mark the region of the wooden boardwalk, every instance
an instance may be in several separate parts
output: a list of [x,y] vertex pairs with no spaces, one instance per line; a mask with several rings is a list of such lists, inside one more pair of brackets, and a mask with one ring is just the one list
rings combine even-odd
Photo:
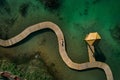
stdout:
[[[51,22],[42,22],[37,24],[36,24],[27,28],[22,32],[16,36],[7,40],[4,40],[0,39],[0,45],[4,47],[11,46],[19,42],[25,38],[30,34],[33,32],[43,29],[47,29],[46,28],[53,30],[56,35],[58,40],[59,52],[61,57],[67,66],[72,69],[79,70],[83,70],[93,68],[98,68],[103,69],[106,75],[107,79],[108,80],[113,80],[113,77],[110,67],[105,63],[97,61],[95,61],[95,59],[92,55],[92,53],[90,49],[90,47],[88,47],[89,58],[90,62],[82,63],[76,63],[71,60],[67,54],[65,47],[65,43],[64,36],[60,28],[55,24]],[[91,47],[94,51],[94,46],[92,46]]]

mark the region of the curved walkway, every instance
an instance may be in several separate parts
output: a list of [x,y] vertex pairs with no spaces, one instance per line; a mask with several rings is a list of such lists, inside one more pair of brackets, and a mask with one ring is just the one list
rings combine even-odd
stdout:
[[0,45],[5,47],[10,46],[11,46],[22,40],[27,37],[27,36],[33,32],[43,29],[49,28],[49,29],[53,30],[57,37],[58,41],[59,51],[60,55],[67,66],[72,69],[79,70],[83,70],[93,68],[99,68],[104,70],[107,78],[107,80],[113,80],[113,76],[111,70],[107,64],[102,62],[97,61],[93,61],[92,63],[92,61],[84,63],[76,63],[71,60],[67,54],[65,47],[65,43],[64,36],[60,28],[55,24],[51,22],[42,22],[37,24],[36,24],[27,28],[22,32],[18,35],[14,37],[7,40],[4,40],[0,39]]

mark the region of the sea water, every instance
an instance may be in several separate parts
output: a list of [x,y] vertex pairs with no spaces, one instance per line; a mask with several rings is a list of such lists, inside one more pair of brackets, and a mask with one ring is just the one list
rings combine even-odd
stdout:
[[[104,61],[103,58],[100,58],[100,61],[103,61],[109,65],[113,73],[114,79],[115,80],[119,80],[120,68],[119,69],[120,61],[119,63],[120,57],[120,48],[119,50],[120,45],[119,38],[113,38],[119,35],[120,33],[118,32],[113,32],[116,30],[113,28],[117,26],[115,25],[120,25],[120,1],[118,0],[62,0],[60,1],[60,5],[57,9],[53,9],[53,10],[47,8],[38,0],[1,0],[0,11],[0,38],[3,39],[8,39],[15,36],[21,32],[26,28],[34,24],[46,21],[50,21],[58,25],[61,29],[62,30],[65,37],[66,45],[66,49],[69,56],[74,62],[81,63],[88,62],[87,44],[86,44],[84,40],[87,34],[91,32],[98,32],[102,38],[97,47],[95,47],[99,49],[100,56],[104,56]],[[41,57],[46,64],[49,68],[52,74],[59,80],[107,80],[103,71],[99,69],[94,69],[82,71],[73,70],[66,66],[58,52],[58,47],[56,35],[50,30],[40,30],[34,33],[33,33],[27,38],[23,41],[11,47],[6,48],[2,47],[0,47],[0,51],[1,57],[11,58],[13,56],[20,57],[16,55],[23,55],[21,54],[30,55],[39,52]],[[22,59],[20,62],[21,62],[22,65]]]

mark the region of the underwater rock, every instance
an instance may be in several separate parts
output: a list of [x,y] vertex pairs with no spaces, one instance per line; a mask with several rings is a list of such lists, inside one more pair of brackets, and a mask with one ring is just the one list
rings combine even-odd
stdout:
[[84,15],[88,15],[88,10],[87,7],[84,11]]
[[6,2],[6,0],[0,0],[0,7],[5,6]]
[[51,63],[50,65],[51,67],[55,67],[55,63]]
[[[7,14],[10,14],[11,13],[11,9],[7,1],[5,0],[0,0],[0,6],[1,10],[0,8],[0,13],[3,14],[7,12]],[[4,11],[5,11],[5,12],[4,13]]]
[[91,3],[95,4],[101,1],[99,0],[95,0]]
[[83,13],[84,15],[88,15],[89,7],[90,3],[87,1],[85,3],[85,8]]
[[24,64],[30,62],[33,58],[34,60],[34,54],[30,53],[20,53],[22,54],[17,54],[11,57],[10,60],[11,61],[16,64],[19,65],[20,64]]
[[83,13],[79,12],[79,15],[82,16],[82,14]]
[[38,44],[41,46],[45,44],[46,42],[46,38],[42,38],[42,40],[41,38]]
[[22,16],[25,17],[27,16],[28,10],[30,5],[28,4],[30,3],[26,3],[22,4],[19,8],[19,11]]
[[13,17],[9,19],[6,19],[4,20],[7,25],[13,25],[17,19],[17,17]]
[[120,41],[120,23],[119,25],[117,24],[114,28],[110,29],[110,32],[113,39]]
[[90,4],[89,1],[85,1],[85,5],[89,6],[88,5]]
[[6,25],[4,26],[5,25],[0,25],[1,26],[3,27],[0,27],[0,38],[2,39],[6,39],[4,40],[8,39],[8,34],[9,30],[7,26]]
[[46,8],[51,10],[55,10],[59,8],[60,6],[60,0],[39,0],[45,7]]

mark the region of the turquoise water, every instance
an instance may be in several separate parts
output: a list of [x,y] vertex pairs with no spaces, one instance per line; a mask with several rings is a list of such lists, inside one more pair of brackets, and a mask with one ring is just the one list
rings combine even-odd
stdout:
[[[120,47],[119,35],[120,35],[119,31],[120,19],[119,21],[120,15],[120,1],[118,0],[83,0],[60,0],[59,7],[55,8],[56,9],[50,7],[50,8],[45,7],[43,3],[38,0],[1,0],[0,3],[2,3],[0,6],[0,38],[5,39],[11,38],[12,37],[18,34],[23,31],[23,30],[29,26],[40,22],[47,21],[51,21],[57,24],[62,30],[65,36],[68,54],[73,61],[80,63],[87,62],[88,60],[87,50],[86,45],[84,39],[86,35],[87,34],[91,32],[97,32],[101,35],[102,39],[99,44],[98,46],[100,50],[105,57],[105,63],[106,63],[110,66],[114,76],[114,80],[119,80],[120,76],[119,77],[120,71],[119,67],[120,63],[119,61],[120,59],[120,51],[119,47]],[[57,77],[58,80],[75,80],[73,79],[80,80],[106,80],[104,72],[98,69],[89,70],[85,71],[77,71],[69,69],[62,60],[59,54],[58,49],[57,40],[55,35],[52,31],[48,30],[43,31],[43,30],[29,36],[29,38],[15,46],[7,48],[0,47],[0,53],[3,55],[0,55],[2,57],[8,58],[14,62],[13,58],[10,57],[15,57],[22,54],[29,55],[33,54],[40,51],[40,55],[46,64],[50,69],[53,75]],[[18,59],[18,63],[19,61],[21,65],[22,64],[22,60]]]

